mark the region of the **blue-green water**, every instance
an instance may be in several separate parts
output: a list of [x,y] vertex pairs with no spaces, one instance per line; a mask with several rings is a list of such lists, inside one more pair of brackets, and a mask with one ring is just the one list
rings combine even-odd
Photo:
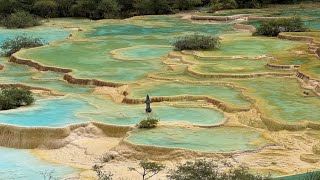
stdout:
[[318,177],[320,176],[320,172],[309,172],[307,173],[299,174],[295,175],[282,177],[274,178],[274,180],[317,180],[319,179],[314,177]]
[[269,142],[266,140],[258,133],[249,129],[244,128],[230,127],[225,127],[208,129],[196,128],[165,127],[162,127],[149,130],[138,130],[133,132],[127,139],[131,143],[150,146],[156,146],[174,148],[181,148],[185,149],[201,151],[206,152],[224,152],[237,151],[252,150],[257,148],[268,144]]
[[62,127],[67,125],[80,123],[83,122],[88,121],[88,119],[84,118],[77,117],[77,114],[85,110],[89,110],[94,107],[89,106],[86,102],[77,99],[67,98],[58,99],[57,97],[52,99],[38,100],[35,105],[25,108],[21,108],[17,110],[1,111],[0,114],[0,123],[10,124],[14,125],[36,127],[42,126],[55,127]]
[[[169,123],[176,123],[181,122],[189,124],[208,126],[213,125],[220,124],[224,120],[224,116],[222,112],[213,109],[199,108],[180,108],[168,106],[156,106],[156,105],[152,107],[153,111],[152,114],[149,114],[150,116],[158,119],[162,122]],[[94,114],[80,114],[84,116],[91,117],[93,120],[109,124],[118,125],[133,125],[137,124],[144,119],[145,119],[149,116],[145,112],[145,106],[134,106],[116,105],[114,104],[110,110]]]
[[191,84],[180,83],[166,82],[150,85],[142,87],[137,87],[132,89],[129,94],[131,98],[141,98],[148,94],[151,96],[167,96],[190,95],[195,95],[193,96],[201,95],[205,95],[222,101],[238,107],[248,107],[252,104],[241,95],[241,92],[227,86],[216,84],[211,85]]
[[[305,27],[313,29],[320,29],[320,24],[319,22],[320,20],[303,20]],[[261,21],[250,21],[245,24],[251,25],[256,27],[260,27],[263,22]]]
[[155,59],[167,56],[172,49],[173,48],[167,47],[160,47],[149,45],[151,46],[146,46],[138,47],[130,49],[123,49],[123,53],[121,50],[120,52],[118,51],[122,57],[123,58],[127,60],[146,60]]
[[53,28],[41,28],[21,29],[8,29],[0,28],[0,43],[1,45],[3,41],[8,38],[12,38],[18,35],[22,35],[23,34],[34,37],[38,37],[41,38],[47,42],[52,42],[56,40],[63,39],[64,39],[68,37],[71,31],[63,29]]
[[43,161],[33,156],[30,150],[26,150],[14,149],[4,148],[0,147],[0,152],[1,156],[0,163],[0,179],[3,180],[43,180],[43,176],[39,173],[45,171],[50,171],[55,170],[54,177],[61,178],[70,176],[77,176],[78,170],[70,167],[57,164],[49,163]]
[[[90,37],[125,36],[136,36],[157,35],[161,34],[164,39],[167,35],[195,32],[214,34],[216,35],[228,31],[232,31],[232,24],[218,24],[220,25],[200,24],[194,25],[187,21],[175,16],[157,16],[159,17],[152,16],[148,16],[140,19],[145,21],[152,22],[152,21],[157,22],[161,22],[166,25],[153,25],[143,24],[139,25],[135,24],[125,24],[121,25],[117,24],[112,24],[110,25],[97,27],[94,31],[88,33],[87,36]],[[174,28],[178,26],[180,28]]]

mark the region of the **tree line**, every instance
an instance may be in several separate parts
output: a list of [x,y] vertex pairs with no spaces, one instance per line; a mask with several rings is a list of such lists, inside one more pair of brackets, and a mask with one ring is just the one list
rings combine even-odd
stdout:
[[17,12],[22,11],[42,17],[46,18],[49,17],[84,17],[92,19],[117,18],[123,18],[136,15],[165,14],[174,13],[183,10],[187,10],[198,7],[205,6],[210,6],[217,3],[232,4],[237,8],[255,8],[260,7],[265,4],[276,3],[296,3],[300,0],[0,0],[0,16],[3,18]]
[[[212,10],[230,9],[241,8],[259,8],[271,3],[297,3],[304,0],[0,0],[0,21],[1,25],[10,28],[22,28],[40,25],[40,18],[75,17],[89,18],[94,20],[116,18],[126,18],[138,15],[155,15],[176,13],[180,11],[204,7],[211,7]],[[320,1],[320,0],[312,0],[315,1]]]
[[207,0],[0,0],[1,5],[0,8],[0,16],[5,17],[13,13],[21,11],[29,12],[31,14],[46,18],[49,17],[84,17],[92,19],[117,18],[123,18],[132,16],[136,15],[155,14],[164,14],[173,13],[180,10],[187,10],[199,6],[208,4],[210,2]]

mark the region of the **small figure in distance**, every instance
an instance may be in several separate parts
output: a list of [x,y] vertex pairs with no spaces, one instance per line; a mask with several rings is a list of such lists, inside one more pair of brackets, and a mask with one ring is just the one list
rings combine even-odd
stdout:
[[147,113],[151,113],[152,112],[151,105],[151,101],[149,95],[147,95],[146,98],[145,102],[146,104],[146,110],[145,108],[146,112]]

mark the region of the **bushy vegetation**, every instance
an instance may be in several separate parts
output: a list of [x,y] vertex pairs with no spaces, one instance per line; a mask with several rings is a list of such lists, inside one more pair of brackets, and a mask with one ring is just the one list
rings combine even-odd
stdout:
[[203,160],[198,160],[194,162],[189,161],[184,164],[179,165],[175,168],[177,169],[170,170],[168,176],[167,174],[168,179],[173,180],[192,180],[196,179],[217,180],[270,180],[272,179],[268,176],[262,176],[253,174],[248,171],[248,168],[242,167],[236,168],[232,168],[229,172],[225,172],[221,169],[214,162]]
[[2,51],[2,55],[9,56],[13,54],[23,48],[29,48],[41,46],[45,44],[45,42],[40,38],[35,38],[30,36],[24,35],[18,35],[18,36],[11,38],[6,39],[0,46],[0,47]]
[[218,49],[220,46],[221,45],[219,37],[212,36],[210,35],[200,34],[194,33],[196,34],[182,36],[177,38],[177,39],[173,44],[174,48],[176,51],[187,50],[201,50]]
[[320,172],[309,172],[307,173],[303,176],[303,180],[320,180]]
[[265,22],[260,26],[258,27],[256,33],[255,31],[254,35],[276,36],[282,32],[301,32],[306,31],[306,27],[305,29],[304,24],[300,18],[295,18],[281,18],[272,20]]
[[34,101],[35,100],[33,96],[31,91],[26,89],[11,87],[13,88],[6,88],[1,90],[0,97],[0,110],[5,110],[14,109],[23,106],[31,105]]
[[224,9],[234,9],[238,8],[238,5],[236,1],[234,0],[211,0],[211,6],[210,11],[212,12]]
[[[264,4],[275,3],[291,3],[298,2],[298,0],[284,0],[286,1],[278,0],[0,0],[0,18],[5,18],[7,22],[13,22],[13,20],[20,22],[19,24],[22,28],[22,22],[28,24],[23,26],[26,27],[33,25],[37,25],[39,22],[33,15],[36,15],[44,18],[57,17],[84,17],[92,19],[115,18],[124,18],[136,15],[155,14],[167,14],[185,10],[193,9],[202,6],[212,6],[213,10],[240,8],[255,8],[263,6]],[[29,18],[24,21],[18,21],[18,18],[13,17],[9,18],[12,15],[20,12],[32,14],[27,17],[33,17],[33,21]]]
[[1,25],[2,25],[8,28],[24,28],[29,27],[36,26],[41,24],[39,18],[36,17],[28,12],[23,11],[19,11],[11,14],[7,16],[1,20]]
[[243,8],[260,8],[268,4],[279,4],[298,3],[304,1],[302,0],[211,0],[210,3],[211,9],[214,10],[228,9]]
[[[59,0],[37,0],[39,1],[31,0],[0,0],[0,17],[8,19],[12,13],[16,14],[18,12],[25,12],[46,18],[51,17],[84,17],[92,19],[115,18],[123,18],[136,15],[151,14],[166,14],[175,12],[179,10],[186,10],[194,8],[198,6],[208,4],[207,0],[128,0]],[[36,24],[31,23],[30,19],[27,19],[28,25]]]
[[[272,180],[271,176],[270,174],[266,176],[253,173],[250,172],[249,168],[243,166],[235,167],[228,163],[221,166],[214,162],[213,161],[203,160],[200,160],[193,161],[188,161],[185,163],[176,165],[174,169],[170,169],[166,171],[167,175],[167,179],[172,180]],[[139,167],[129,167],[128,170],[136,172],[141,175],[143,180],[147,180],[153,177],[158,174],[166,168],[165,165],[155,162],[154,162],[144,160],[139,162]],[[110,172],[103,171],[103,165],[94,165],[93,168],[97,175],[99,180],[112,180],[114,175]],[[310,180],[320,180],[320,172],[309,172],[302,175],[297,175],[300,177],[297,179]],[[227,167],[229,170],[224,169]]]
[[149,129],[157,127],[157,125],[159,121],[160,120],[152,117],[148,117],[147,119],[141,121],[138,125],[139,128],[142,128]]
[[102,166],[95,165],[91,168],[93,168],[93,171],[95,171],[98,178],[98,180],[112,180],[113,178],[113,174],[109,172],[106,172],[102,170]]

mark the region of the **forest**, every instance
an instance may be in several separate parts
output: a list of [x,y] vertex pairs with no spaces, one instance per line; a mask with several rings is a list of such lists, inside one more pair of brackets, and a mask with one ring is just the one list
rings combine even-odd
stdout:
[[303,0],[294,0],[0,0],[1,5],[0,8],[0,15],[1,19],[5,19],[17,13],[24,16],[28,14],[35,16],[46,18],[63,17],[83,17],[95,20],[109,18],[125,18],[138,15],[152,15],[176,13],[180,11],[204,7],[211,7],[219,5],[219,9],[242,8],[257,8],[262,7],[267,4],[284,3],[298,3]]

